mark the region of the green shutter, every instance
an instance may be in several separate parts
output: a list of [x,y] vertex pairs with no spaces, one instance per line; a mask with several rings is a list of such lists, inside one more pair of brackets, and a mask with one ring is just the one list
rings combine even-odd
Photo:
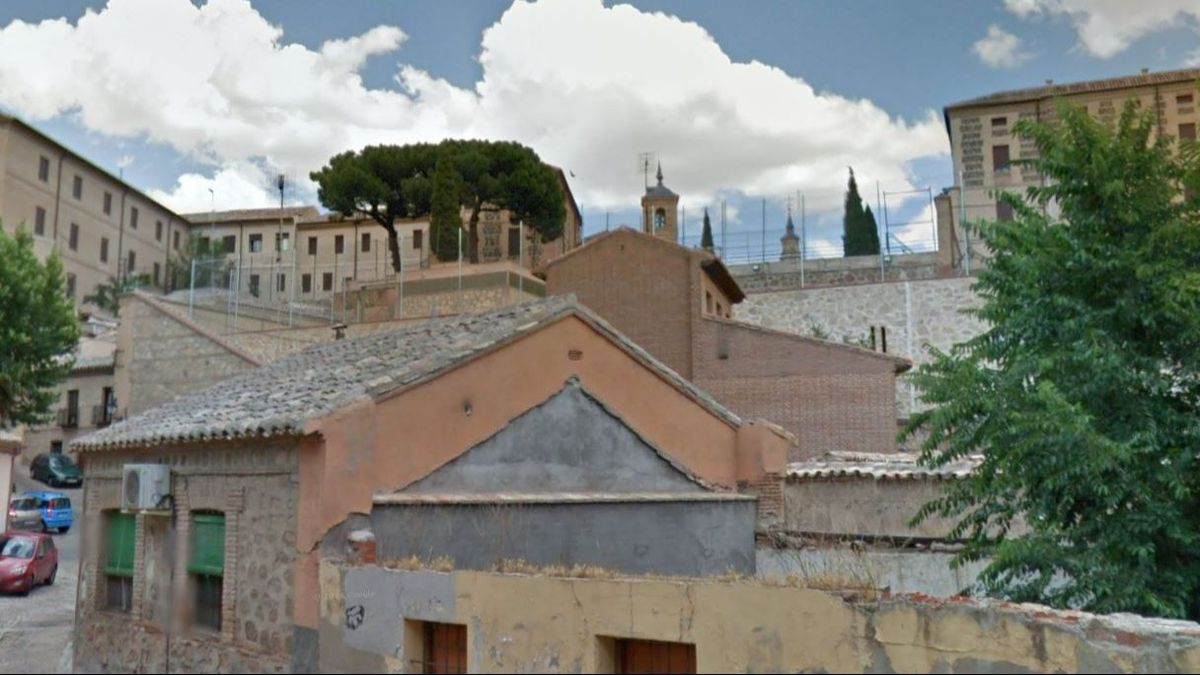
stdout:
[[106,565],[104,569],[106,575],[133,577],[135,546],[135,536],[136,520],[134,514],[111,513],[108,518],[108,544]]
[[190,536],[190,553],[188,571],[193,573],[216,576],[221,576],[223,572],[225,552],[225,519],[223,514],[193,513]]

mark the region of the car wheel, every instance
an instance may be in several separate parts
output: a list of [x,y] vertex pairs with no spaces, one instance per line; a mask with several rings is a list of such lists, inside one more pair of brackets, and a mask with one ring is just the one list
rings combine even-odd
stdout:
[[32,571],[30,571],[29,574],[28,582],[23,590],[17,594],[23,597],[28,596],[32,589],[33,585],[34,577]]
[[46,580],[45,583],[48,586],[53,585],[56,577],[57,570],[57,566],[55,566]]

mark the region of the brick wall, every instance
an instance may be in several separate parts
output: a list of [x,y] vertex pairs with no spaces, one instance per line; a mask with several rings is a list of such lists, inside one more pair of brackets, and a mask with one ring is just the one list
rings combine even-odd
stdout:
[[574,293],[579,301],[596,312],[639,345],[686,378],[691,377],[691,351],[689,323],[692,311],[698,310],[692,292],[692,275],[700,273],[688,251],[671,243],[633,232],[620,231],[590,243],[587,248],[564,258],[546,270],[547,292],[551,295]]

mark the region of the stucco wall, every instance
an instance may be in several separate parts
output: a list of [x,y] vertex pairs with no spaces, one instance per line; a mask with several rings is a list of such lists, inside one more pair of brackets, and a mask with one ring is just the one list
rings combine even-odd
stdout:
[[578,579],[471,572],[392,571],[372,567],[342,568],[321,564],[321,661],[327,671],[411,672],[420,634],[410,622],[429,621],[465,624],[469,672],[610,672],[611,639],[633,638],[694,644],[698,672],[1193,672],[1200,667],[1200,625],[1118,615],[1111,617],[1053,611],[1043,607],[971,600],[941,601],[902,596],[854,602],[826,592],[750,581],[618,579]]
[[854,585],[878,588],[893,593],[919,593],[935,597],[950,597],[971,588],[989,561],[966,562],[956,567],[949,566],[954,554],[950,552],[912,549],[858,548],[831,545],[796,548],[778,548],[760,547],[756,552],[756,575],[764,579],[786,579],[792,577],[805,582],[826,584],[839,581]]
[[943,482],[931,480],[881,480],[854,477],[850,478],[824,478],[788,479],[785,484],[785,529],[790,532],[845,536],[869,536],[907,538],[944,538],[951,528],[952,523],[935,515],[913,528],[908,523],[922,505],[940,496]]
[[[294,445],[280,444],[249,448],[234,444],[218,449],[182,448],[170,451],[84,453],[81,458],[88,477],[84,487],[83,534],[75,636],[75,667],[86,672],[161,672],[166,666],[168,617],[174,615],[182,619],[170,627],[170,666],[172,671],[286,672],[292,669],[293,633],[293,562],[296,558],[297,460]],[[141,514],[137,518],[132,612],[121,613],[105,609],[104,551],[105,541],[104,511],[120,508],[121,466],[130,462],[170,464],[173,474],[174,518]],[[223,512],[226,530],[221,633],[189,626],[193,603],[188,591],[187,554],[191,513],[199,509]]]
[[[792,332],[811,334],[814,323],[828,332],[832,340],[859,339],[874,326],[887,328],[888,353],[910,358],[917,366],[929,360],[926,343],[943,350],[982,332],[984,324],[975,318],[962,313],[962,309],[980,305],[979,299],[970,288],[974,278],[953,277],[933,280],[880,283],[747,294],[743,302],[735,306],[735,319],[767,327]],[[898,416],[905,417],[919,405],[915,390],[902,375],[896,385]]]

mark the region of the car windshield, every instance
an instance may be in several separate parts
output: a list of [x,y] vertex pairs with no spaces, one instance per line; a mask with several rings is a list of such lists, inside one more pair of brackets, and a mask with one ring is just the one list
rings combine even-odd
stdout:
[[50,463],[53,468],[67,470],[75,469],[76,467],[70,459],[60,456],[51,456]]
[[32,559],[35,548],[35,544],[31,539],[15,538],[4,540],[0,544],[0,557],[8,557],[24,559]]
[[52,500],[50,506],[55,509],[65,509],[70,508],[70,500],[67,498],[57,498]]
[[39,508],[40,504],[40,500],[34,497],[27,497],[13,500],[9,505],[15,510],[22,511],[35,510]]

